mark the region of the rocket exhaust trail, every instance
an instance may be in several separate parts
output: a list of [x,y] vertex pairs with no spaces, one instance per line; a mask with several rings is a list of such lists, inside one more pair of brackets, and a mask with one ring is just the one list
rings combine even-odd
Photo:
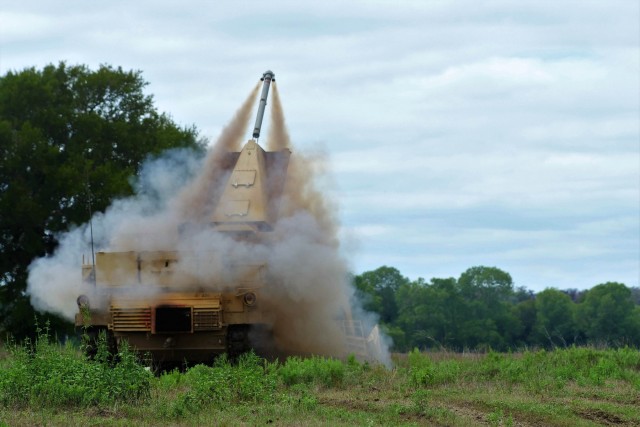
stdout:
[[[280,202],[280,211],[282,216],[290,216],[301,210],[310,212],[316,220],[323,232],[316,237],[317,241],[337,248],[339,244],[337,233],[337,220],[334,213],[337,212],[337,207],[318,190],[315,182],[316,176],[322,174],[326,161],[324,154],[319,152],[309,154],[297,152],[291,158],[289,165],[283,198]],[[270,129],[268,139],[268,148],[275,151],[293,147],[286,124],[282,105],[277,85],[273,83],[272,107]]]
[[260,86],[260,81],[253,89],[231,121],[223,130],[214,145],[210,147],[203,166],[203,173],[184,189],[178,197],[177,203],[185,220],[198,222],[205,219],[218,198],[222,189],[219,183],[224,181],[223,176],[229,172],[228,167],[225,163],[227,152],[238,151],[241,145]]
[[291,147],[290,137],[286,127],[284,115],[279,93],[277,86],[274,81],[272,99],[273,103],[271,113],[271,123],[268,138],[268,146],[270,150],[276,151]]

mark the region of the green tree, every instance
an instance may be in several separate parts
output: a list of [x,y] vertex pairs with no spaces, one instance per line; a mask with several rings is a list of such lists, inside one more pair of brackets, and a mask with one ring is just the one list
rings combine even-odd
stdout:
[[622,283],[608,282],[594,287],[587,292],[582,302],[577,307],[577,318],[578,324],[588,340],[594,343],[604,343],[610,345],[640,344],[640,312],[632,299],[631,290]]
[[577,328],[575,322],[575,306],[570,296],[563,292],[552,288],[548,288],[537,294],[535,302],[536,310],[536,320],[533,333],[535,342],[541,345],[560,346],[566,346],[572,344],[575,340],[577,333]]
[[468,299],[474,299],[492,301],[505,301],[514,295],[513,281],[509,273],[495,267],[478,266],[472,267],[463,272],[458,280],[458,285],[463,295]]
[[457,348],[462,346],[459,340],[459,320],[465,309],[464,303],[459,294],[455,278],[441,279],[433,278],[430,283],[425,283],[422,278],[401,287],[397,294],[397,303],[399,311],[398,324],[405,333],[407,338],[403,350],[414,348]]
[[396,302],[396,293],[400,287],[409,284],[409,279],[405,277],[394,267],[383,266],[373,271],[365,272],[355,277],[355,285],[359,295],[364,301],[364,307],[365,309],[379,314],[381,322],[390,326],[397,318],[398,314],[398,310]]
[[513,335],[510,347],[520,347],[532,344],[530,340],[533,332],[536,320],[537,314],[536,306],[534,297],[529,299],[523,300],[518,302],[512,306],[512,314],[518,321],[521,327],[520,332]]
[[38,70],[31,68],[18,72],[9,72],[0,78],[0,271],[0,327],[20,337],[32,331],[34,313],[24,293],[27,267],[34,258],[52,253],[57,244],[56,234],[88,220],[89,193],[86,188],[91,187],[91,203],[94,211],[104,210],[113,198],[131,194],[130,177],[136,174],[146,157],[170,148],[182,147],[200,150],[203,144],[197,140],[196,128],[180,128],[167,115],[156,112],[152,96],[144,94],[145,83],[140,71],[128,71],[104,65],[94,72],[85,66],[71,66],[61,63]]
[[495,267],[478,266],[470,268],[463,273],[458,280],[458,286],[461,296],[465,302],[464,318],[459,326],[460,330],[460,339],[463,346],[472,348],[481,347],[490,347],[496,349],[507,349],[514,341],[516,336],[521,334],[522,326],[512,310],[512,305],[510,301],[514,298],[514,291],[512,278],[508,273]]

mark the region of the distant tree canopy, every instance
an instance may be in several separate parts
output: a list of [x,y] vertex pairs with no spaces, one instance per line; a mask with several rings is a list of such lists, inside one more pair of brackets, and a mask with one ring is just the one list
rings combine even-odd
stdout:
[[550,288],[535,294],[523,288],[514,288],[511,276],[498,268],[481,266],[469,268],[458,278],[433,278],[429,283],[422,279],[411,281],[394,268],[385,266],[355,276],[354,283],[366,309],[378,314],[382,326],[394,342],[394,349],[404,352],[413,348],[480,349],[508,350],[527,346],[548,347],[588,344],[616,346],[640,346],[640,306],[636,297],[639,288],[629,288],[619,283],[604,283],[582,292],[574,290],[562,291]]
[[85,66],[71,66],[61,63],[37,71],[34,67],[0,76],[0,327],[21,337],[34,325],[34,314],[24,293],[26,282],[26,268],[34,258],[50,254],[57,245],[56,234],[88,220],[89,187],[91,191],[91,206],[94,211],[103,211],[114,198],[131,194],[130,178],[136,174],[145,158],[170,148],[180,147],[202,149],[195,127],[179,127],[168,116],[155,110],[152,96],[144,94],[143,90],[147,84],[139,71],[128,71],[104,65],[94,72]]

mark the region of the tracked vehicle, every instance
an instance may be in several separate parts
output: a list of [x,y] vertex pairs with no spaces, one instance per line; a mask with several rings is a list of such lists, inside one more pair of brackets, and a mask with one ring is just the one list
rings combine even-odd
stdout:
[[[270,314],[261,297],[268,287],[265,278],[265,265],[243,263],[228,259],[224,253],[200,251],[132,251],[128,252],[97,252],[90,262],[83,263],[82,271],[87,291],[77,298],[78,309],[75,326],[85,329],[93,340],[103,330],[113,351],[124,340],[139,352],[150,354],[156,362],[207,362],[220,353],[236,355],[252,348],[260,352],[273,351],[270,335]],[[227,153],[223,166],[228,170],[228,178],[207,225],[233,239],[250,241],[260,233],[270,233],[277,218],[278,207],[275,203],[283,189],[290,153],[288,149],[271,152],[265,151],[257,142],[260,132],[270,85],[275,79],[273,71],[263,73],[263,85],[253,135],[240,152]],[[217,283],[203,283],[199,271],[212,270],[219,271]],[[189,234],[191,227],[186,224],[179,232]]]
[[[234,253],[239,246],[268,242],[279,216],[279,201],[284,190],[290,156],[290,150],[265,151],[258,143],[270,85],[276,78],[271,70],[262,75],[263,84],[252,137],[241,150],[218,155],[216,166],[219,180],[211,184],[216,188],[203,220],[199,215],[196,223],[184,223],[176,227],[180,242],[193,242],[200,239],[220,239],[223,244],[185,245],[191,249],[157,251],[96,252],[82,267],[85,290],[77,299],[78,310],[74,323],[89,335],[88,353],[95,353],[98,334],[105,333],[111,352],[116,352],[119,345],[126,342],[139,353],[150,355],[156,365],[209,362],[222,352],[234,357],[250,349],[263,356],[283,356],[273,339],[272,328],[278,321],[296,322],[304,312],[288,317],[274,290],[279,283],[268,277],[268,266],[258,257],[248,258],[246,253]],[[343,338],[342,352],[332,348],[332,356],[354,354],[362,359],[381,360],[382,348],[377,327],[365,329],[360,321],[351,317],[350,308],[343,306],[343,316],[338,319],[328,319]],[[298,353],[290,341],[285,354]],[[326,323],[315,333],[328,333]],[[321,337],[310,336],[317,343]]]

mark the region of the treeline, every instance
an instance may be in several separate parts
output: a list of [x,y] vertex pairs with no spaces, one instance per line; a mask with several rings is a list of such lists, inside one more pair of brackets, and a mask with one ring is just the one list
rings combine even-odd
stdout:
[[565,347],[573,345],[640,346],[640,288],[630,288],[621,283],[607,282],[583,291],[548,288],[538,294],[521,287],[516,288],[509,273],[494,267],[477,266],[468,269],[458,278],[434,278],[427,282],[421,278],[412,282],[395,268],[384,266],[354,277],[357,295],[364,303],[365,310],[376,313],[383,328],[393,340],[394,350],[405,351],[415,348],[423,349],[480,350],[490,349],[502,351],[527,347]]

